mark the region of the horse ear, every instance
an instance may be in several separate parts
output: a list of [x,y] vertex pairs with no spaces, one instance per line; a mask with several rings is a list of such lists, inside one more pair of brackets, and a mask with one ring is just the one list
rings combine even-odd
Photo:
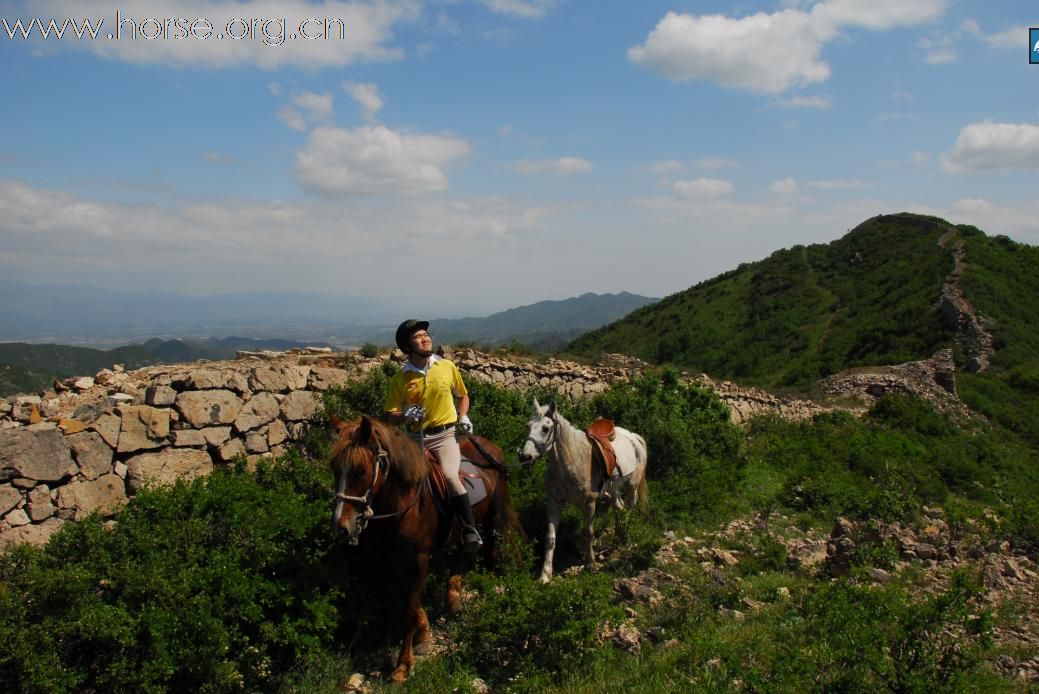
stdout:
[[554,417],[556,410],[556,404],[554,401],[549,403],[548,409],[545,416],[550,417]]
[[368,416],[363,416],[361,419],[361,423],[358,430],[358,438],[361,443],[366,443],[370,441],[372,437],[373,429],[372,422]]
[[539,414],[541,406],[538,401],[536,397],[535,397],[533,401],[533,405],[534,413],[535,415]]
[[330,418],[331,423],[337,431],[341,431],[348,423],[333,414]]

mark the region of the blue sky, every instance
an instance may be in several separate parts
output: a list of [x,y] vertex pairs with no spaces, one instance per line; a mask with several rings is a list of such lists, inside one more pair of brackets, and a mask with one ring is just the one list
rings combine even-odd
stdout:
[[[480,315],[514,306],[593,291],[667,295],[785,246],[831,241],[872,215],[906,210],[937,215],[1032,244],[1039,243],[1039,66],[1028,63],[1028,28],[1039,24],[1035,2],[954,0],[780,0],[769,2],[526,0],[377,0],[349,2],[280,2],[29,0],[0,7],[0,63],[5,77],[0,148],[0,277],[34,283],[67,283],[205,294],[265,289],[382,297],[406,310],[440,316]],[[176,23],[160,38],[111,38],[117,11],[153,35],[162,19],[205,20],[220,34],[233,19],[284,19],[289,34],[305,19],[342,19],[345,38],[332,23],[330,38],[280,40],[280,23],[256,24],[256,38],[176,38]],[[26,26],[32,18],[103,22],[98,38],[8,36],[17,18]]]

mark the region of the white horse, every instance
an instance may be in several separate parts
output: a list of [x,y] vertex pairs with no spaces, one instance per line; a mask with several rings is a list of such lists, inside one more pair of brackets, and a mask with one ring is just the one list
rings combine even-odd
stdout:
[[556,533],[563,504],[569,501],[584,511],[584,561],[588,566],[594,563],[592,525],[598,497],[608,493],[619,510],[649,499],[646,483],[647,448],[643,437],[620,427],[615,427],[616,436],[612,442],[617,458],[617,474],[606,480],[604,467],[593,455],[593,445],[584,432],[575,427],[558,412],[554,403],[542,406],[535,397],[532,417],[528,424],[528,437],[519,452],[521,462],[529,463],[548,452],[549,464],[546,472],[547,500],[547,527],[544,560],[540,579],[547,583],[552,575]]

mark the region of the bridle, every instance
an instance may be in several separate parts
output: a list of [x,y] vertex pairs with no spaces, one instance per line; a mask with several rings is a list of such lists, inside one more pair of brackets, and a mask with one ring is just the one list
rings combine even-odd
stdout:
[[524,443],[529,442],[533,444],[537,452],[535,460],[544,456],[551,447],[555,444],[556,438],[557,424],[554,417],[550,417],[553,423],[549,437],[544,442],[540,442],[531,435],[527,436]]
[[380,446],[371,443],[365,447],[372,451],[376,462],[371,484],[362,496],[345,495],[346,477],[345,469],[338,474],[336,492],[334,496],[335,504],[333,523],[337,522],[341,513],[343,502],[359,505],[361,509],[356,520],[356,532],[352,534],[349,541],[350,545],[357,545],[361,534],[370,520],[379,520],[403,515],[414,506],[421,494],[421,487],[417,489],[410,503],[403,509],[391,513],[381,514],[375,514],[372,505],[375,488],[378,483],[380,474],[385,475],[389,467],[389,459],[387,451]]

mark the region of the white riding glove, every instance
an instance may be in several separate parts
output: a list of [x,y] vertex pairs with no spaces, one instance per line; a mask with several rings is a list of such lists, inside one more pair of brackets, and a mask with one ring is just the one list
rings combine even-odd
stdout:
[[465,434],[473,434],[473,427],[472,423],[470,419],[467,415],[462,415],[458,421],[458,428]]
[[406,422],[411,423],[420,422],[424,416],[424,408],[419,405],[412,405],[406,409],[403,415]]

